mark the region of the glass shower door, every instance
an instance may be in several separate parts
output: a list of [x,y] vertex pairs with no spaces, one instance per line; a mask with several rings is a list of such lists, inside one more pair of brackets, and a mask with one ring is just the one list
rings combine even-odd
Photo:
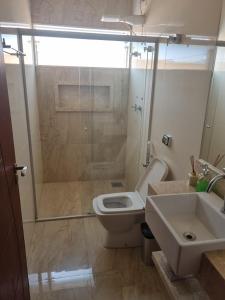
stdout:
[[92,214],[92,200],[96,195],[124,190],[125,162],[127,119],[128,83],[129,77],[129,44],[124,42],[44,37],[35,37],[37,62],[36,68],[38,96],[40,119],[40,127],[43,163],[43,189],[41,199],[37,205],[39,218],[49,218],[73,216],[86,216]]

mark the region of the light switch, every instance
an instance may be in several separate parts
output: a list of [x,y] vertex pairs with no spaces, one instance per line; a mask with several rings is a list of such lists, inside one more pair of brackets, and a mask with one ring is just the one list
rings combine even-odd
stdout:
[[164,134],[162,138],[162,143],[169,147],[170,145],[171,147],[172,141],[172,136],[168,134]]

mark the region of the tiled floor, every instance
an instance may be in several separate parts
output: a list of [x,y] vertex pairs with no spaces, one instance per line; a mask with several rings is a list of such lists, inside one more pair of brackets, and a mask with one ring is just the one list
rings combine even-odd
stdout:
[[142,262],[140,255],[140,248],[118,249],[107,249],[103,248],[104,230],[95,217],[60,221],[43,222],[35,224],[35,231],[32,240],[28,258],[28,265],[32,300],[129,300],[158,300],[169,299],[154,267],[146,267]]
[[[92,181],[81,181],[69,182],[47,183],[43,185],[42,195],[40,200],[37,204],[38,216],[40,218],[46,218],[63,216],[78,215],[85,215],[93,213],[92,206],[92,201],[94,197],[100,194],[118,192],[126,190],[124,180],[110,180],[100,181],[94,180]],[[111,182],[122,182],[124,187],[112,187]]]

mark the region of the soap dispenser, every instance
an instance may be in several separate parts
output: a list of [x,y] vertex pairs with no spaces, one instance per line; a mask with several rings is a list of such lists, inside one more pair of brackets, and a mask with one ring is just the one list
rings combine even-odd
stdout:
[[203,164],[202,167],[202,174],[201,172],[198,176],[198,180],[196,186],[196,192],[205,192],[207,189],[209,181],[207,177],[207,176],[209,173],[208,165],[207,164]]

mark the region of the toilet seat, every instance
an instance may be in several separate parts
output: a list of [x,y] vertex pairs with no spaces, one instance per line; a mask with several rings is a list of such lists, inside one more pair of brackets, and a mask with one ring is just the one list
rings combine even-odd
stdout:
[[93,204],[97,207],[100,213],[105,214],[110,214],[114,213],[117,214],[122,213],[135,212],[143,210],[145,206],[144,202],[140,196],[140,195],[137,191],[135,192],[124,192],[122,193],[104,194],[97,197],[93,200]]
[[166,163],[162,160],[154,158],[146,170],[145,174],[141,177],[135,189],[135,192],[127,192],[108,194],[104,194],[97,197],[93,199],[93,204],[95,212],[105,215],[116,214],[137,212],[141,211],[145,208],[146,198],[148,194],[148,183],[159,182],[165,179],[168,173],[168,167]]

